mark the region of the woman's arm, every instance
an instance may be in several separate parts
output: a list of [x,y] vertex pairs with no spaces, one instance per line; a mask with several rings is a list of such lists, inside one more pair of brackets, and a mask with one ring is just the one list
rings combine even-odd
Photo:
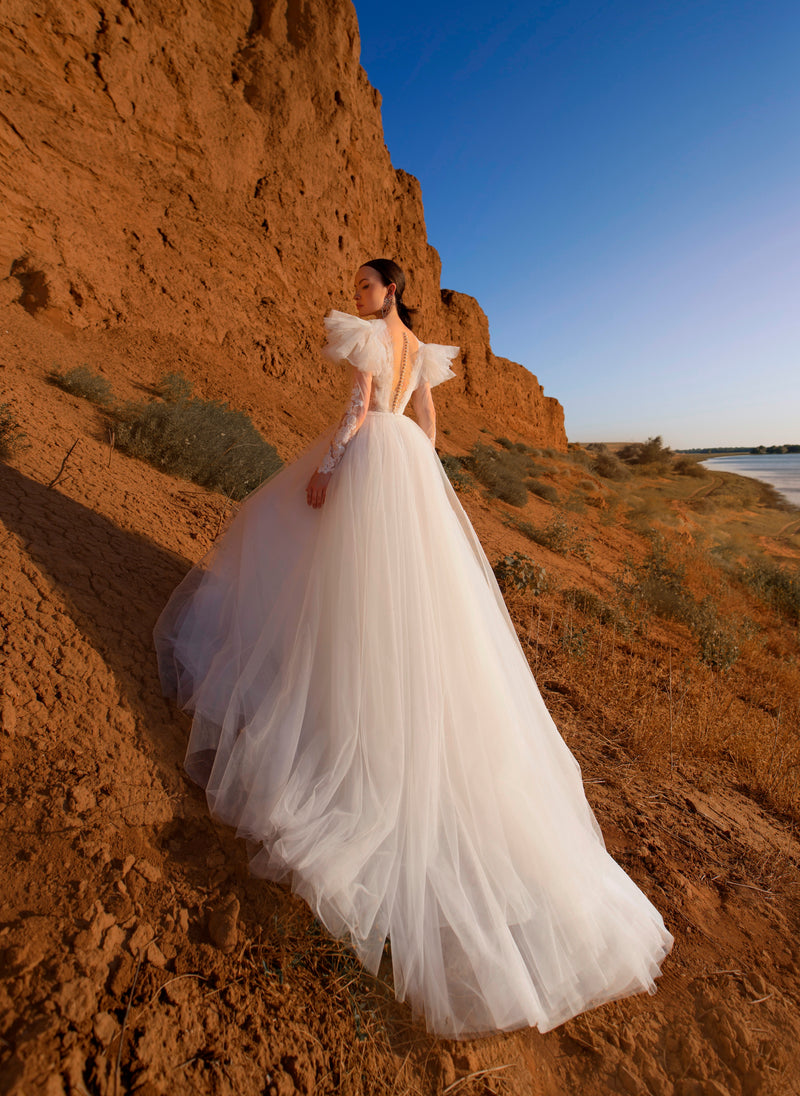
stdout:
[[363,373],[351,365],[351,379],[352,385],[349,400],[332,439],[328,452],[316,471],[329,472],[333,471],[343,457],[346,446],[363,423],[369,404],[372,379],[372,373]]
[[365,373],[351,365],[351,391],[347,404],[332,438],[328,451],[307,485],[307,502],[316,508],[323,504],[330,477],[342,458],[348,443],[362,425],[369,407],[372,379],[372,373]]
[[421,384],[417,386],[412,394],[411,401],[419,424],[430,440],[435,447],[436,429],[436,414],[431,392],[431,387],[428,381],[424,380]]

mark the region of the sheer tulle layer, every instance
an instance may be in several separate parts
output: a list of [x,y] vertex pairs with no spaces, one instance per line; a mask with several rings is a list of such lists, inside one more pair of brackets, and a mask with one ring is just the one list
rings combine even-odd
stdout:
[[273,879],[288,878],[332,934],[348,937],[365,966],[376,973],[386,937],[390,936],[395,991],[436,1033],[456,1038],[532,1025],[544,1032],[600,1002],[650,991],[673,941],[658,911],[609,854],[584,793],[580,769],[544,706],[482,547],[426,435],[410,418],[372,411],[349,444],[319,511],[306,505],[305,486],[328,441],[325,435],[246,500],[224,537],[177,588],[156,625],[155,639],[164,691],[194,715],[185,768],[206,790],[210,810],[248,840],[253,874]]

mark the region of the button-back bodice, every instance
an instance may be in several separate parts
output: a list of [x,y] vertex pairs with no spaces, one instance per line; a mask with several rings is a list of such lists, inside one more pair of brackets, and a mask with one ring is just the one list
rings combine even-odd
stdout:
[[402,415],[418,382],[424,344],[418,341],[418,347],[415,354],[409,346],[405,375],[402,379],[403,388],[397,395],[396,405],[393,407],[395,392],[393,388],[393,345],[391,335],[384,320],[379,319],[374,322],[379,339],[379,344],[383,349],[385,360],[382,368],[377,368],[373,376],[370,396],[369,411],[391,412]]

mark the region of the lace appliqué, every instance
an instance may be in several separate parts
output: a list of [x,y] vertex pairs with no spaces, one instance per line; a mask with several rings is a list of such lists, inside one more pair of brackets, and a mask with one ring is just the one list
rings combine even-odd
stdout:
[[333,471],[343,457],[347,444],[351,438],[357,431],[364,417],[365,394],[361,383],[357,379],[353,386],[349,401],[330,444],[329,451],[317,469],[321,474]]

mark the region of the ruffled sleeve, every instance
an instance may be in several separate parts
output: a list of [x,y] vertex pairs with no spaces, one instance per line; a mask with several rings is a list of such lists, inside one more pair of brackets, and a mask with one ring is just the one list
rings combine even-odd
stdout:
[[368,320],[332,309],[323,321],[327,334],[327,341],[322,350],[322,355],[332,362],[348,361],[362,373],[377,373],[383,369],[384,348],[378,337],[374,324]]
[[450,363],[460,351],[460,347],[456,346],[435,344],[424,344],[420,380],[427,381],[431,388],[458,375],[450,368]]

